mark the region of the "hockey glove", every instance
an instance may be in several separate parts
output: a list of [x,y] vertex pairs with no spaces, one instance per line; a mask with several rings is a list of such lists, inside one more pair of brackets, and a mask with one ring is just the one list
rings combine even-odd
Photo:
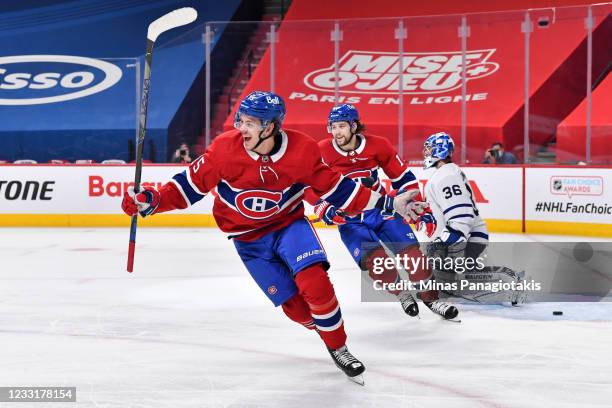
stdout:
[[140,213],[143,218],[154,213],[159,205],[161,196],[157,190],[151,187],[145,187],[138,193],[135,192],[133,187],[129,187],[124,194],[122,204],[122,208],[125,213],[130,216]]
[[[395,213],[393,209],[392,210],[393,206],[392,201],[387,201],[385,197],[389,197],[392,199],[394,199],[398,191],[394,190],[389,193],[381,198],[383,205],[383,207],[381,211],[381,215],[384,221],[395,219]],[[390,208],[391,210],[388,209]]]
[[430,209],[428,207],[423,214],[418,217],[415,223],[415,226],[417,230],[425,233],[429,239],[434,235],[437,227],[437,222]]
[[322,201],[314,207],[314,211],[318,218],[326,224],[329,225],[342,225],[347,223],[342,213],[336,207],[325,201]]
[[419,216],[424,213],[426,208],[428,207],[428,203],[416,199],[420,197],[419,190],[414,189],[403,192],[401,191],[394,197],[388,195],[381,198],[383,200],[382,209],[387,212],[397,212],[404,220],[415,223]]

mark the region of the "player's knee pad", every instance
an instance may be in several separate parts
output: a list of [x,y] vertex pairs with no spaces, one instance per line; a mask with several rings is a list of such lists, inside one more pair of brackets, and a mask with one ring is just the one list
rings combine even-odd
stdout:
[[314,329],[315,327],[314,322],[311,315],[309,306],[299,293],[297,293],[289,299],[284,303],[281,306],[285,314],[292,320],[302,325],[308,329]]

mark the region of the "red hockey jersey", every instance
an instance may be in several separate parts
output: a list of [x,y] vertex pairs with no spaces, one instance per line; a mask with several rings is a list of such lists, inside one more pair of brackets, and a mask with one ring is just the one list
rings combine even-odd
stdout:
[[[332,137],[319,141],[319,146],[324,162],[333,169],[354,180],[365,184],[375,191],[384,194],[385,190],[380,181],[378,169],[382,169],[391,180],[393,190],[418,188],[418,182],[413,174],[387,139],[379,136],[358,134],[354,137],[360,138],[360,144],[356,150],[348,152],[341,150]],[[308,191],[307,200],[312,204],[319,198],[314,198],[315,192]],[[370,177],[369,184],[363,181]]]
[[177,174],[160,189],[161,199],[157,213],[193,205],[213,189],[217,189],[212,213],[220,229],[238,239],[248,241],[253,240],[271,231],[280,229],[304,217],[303,196],[305,188],[310,186],[312,191],[337,207],[353,213],[373,208],[378,200],[380,195],[343,176],[323,163],[319,148],[314,140],[301,132],[286,130],[281,132],[281,145],[279,150],[271,156],[257,154],[244,148],[242,135],[236,129],[219,135],[208,148],[205,153],[193,162],[187,170]]

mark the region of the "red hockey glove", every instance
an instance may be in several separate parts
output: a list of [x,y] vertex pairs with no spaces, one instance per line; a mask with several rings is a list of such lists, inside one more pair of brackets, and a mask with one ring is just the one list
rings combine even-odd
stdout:
[[318,218],[326,224],[329,225],[342,225],[347,223],[344,216],[336,207],[325,201],[322,201],[314,207],[314,211]]
[[415,223],[415,228],[416,226],[417,231],[423,231],[430,239],[434,234],[437,227],[437,222],[430,209],[428,207],[425,213],[418,217]]
[[129,187],[127,191],[124,194],[122,204],[122,208],[125,213],[130,216],[140,213],[143,218],[154,213],[159,205],[161,196],[157,190],[151,187],[143,187],[140,192],[136,194],[133,187]]

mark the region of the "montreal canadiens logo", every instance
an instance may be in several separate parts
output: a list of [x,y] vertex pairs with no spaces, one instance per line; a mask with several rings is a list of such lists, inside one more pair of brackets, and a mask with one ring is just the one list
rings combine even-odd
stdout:
[[[397,94],[400,82],[400,57],[398,52],[349,51],[339,59],[338,82],[339,93],[364,94]],[[446,52],[403,53],[402,69],[403,91],[408,94],[431,94],[447,92],[461,87],[462,79],[462,51]],[[469,81],[491,75],[499,69],[499,64],[489,61],[496,49],[486,49],[484,50],[466,50],[466,80]],[[304,82],[309,88],[320,91],[333,91],[336,86],[336,77],[334,65],[314,71],[305,76]]]
[[282,197],[282,193],[278,192],[273,192],[262,190],[250,190],[239,193],[236,197],[236,207],[240,213],[249,218],[258,220],[267,218],[277,213],[280,209],[278,204]]
[[122,78],[122,70],[117,66],[109,62],[98,59],[77,56],[57,55],[22,55],[0,57],[0,105],[34,105],[60,102],[84,97],[98,93],[115,85]]

